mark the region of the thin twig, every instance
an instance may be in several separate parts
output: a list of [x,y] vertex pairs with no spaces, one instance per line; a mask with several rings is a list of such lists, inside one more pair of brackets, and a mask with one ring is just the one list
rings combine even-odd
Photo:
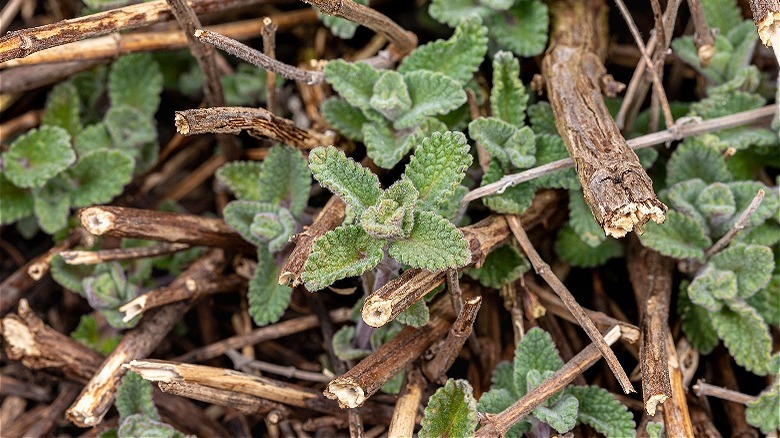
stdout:
[[706,396],[715,397],[721,399],[726,400],[745,405],[756,401],[758,397],[749,395],[743,393],[718,386],[712,385],[707,383],[700,378],[694,386],[693,384],[693,389],[697,396],[701,397]]
[[754,214],[760,205],[764,198],[765,194],[763,189],[759,189],[759,190],[751,202],[741,214],[730,230],[714,244],[710,248],[705,251],[705,256],[709,258],[726,247],[739,232],[744,229],[751,216]]
[[287,378],[294,379],[325,383],[330,382],[331,378],[322,373],[312,372],[300,370],[292,366],[282,366],[263,361],[252,359],[244,355],[233,349],[229,349],[226,353],[234,364],[234,368],[242,368],[244,367],[282,376]]
[[204,402],[211,404],[229,407],[240,411],[250,415],[257,415],[261,416],[270,415],[274,415],[282,417],[288,417],[289,411],[284,405],[261,398],[245,394],[227,390],[212,388],[201,384],[183,381],[167,382],[160,381],[158,386],[163,392]]
[[687,391],[683,384],[683,363],[678,355],[671,332],[667,330],[666,337],[666,348],[668,360],[667,362],[672,394],[671,398],[663,406],[663,414],[664,422],[668,436],[673,437],[688,437],[695,436],[693,433],[693,427],[688,408],[687,397]]
[[[742,126],[770,119],[777,111],[777,105],[769,105],[756,109],[694,123],[678,124],[672,128],[628,140],[628,144],[632,149],[637,150],[706,133]],[[473,190],[466,194],[462,201],[464,205],[471,201],[497,193],[502,193],[507,189],[518,184],[532,180],[556,171],[569,168],[573,166],[572,158],[566,158],[514,174],[507,175],[495,182]]]
[[128,260],[166,255],[182,251],[191,247],[190,245],[179,243],[161,243],[155,245],[140,247],[120,248],[116,249],[92,251],[74,250],[61,251],[59,253],[65,263],[72,265],[89,265],[114,261],[119,261]]
[[[263,18],[263,26],[261,32],[263,43],[263,51],[266,56],[272,59],[276,58],[275,49],[276,51],[276,34],[278,27],[276,23],[269,17]],[[276,73],[266,70],[266,108],[272,113],[278,113],[276,92],[277,80]]]
[[482,303],[482,297],[475,297],[464,302],[462,308],[444,341],[439,348],[434,358],[423,365],[422,370],[426,377],[431,381],[443,384],[446,379],[445,373],[452,365],[472,332],[472,327]]
[[626,394],[636,392],[619,362],[592,321],[577,302],[571,293],[555,275],[539,255],[531,243],[517,216],[511,215],[505,217],[512,232],[537,273],[546,281],[560,298],[592,341],[596,345]]
[[454,269],[447,269],[445,276],[445,280],[448,294],[449,294],[455,315],[460,315],[463,305],[462,291],[458,277],[458,271]]
[[687,0],[691,16],[695,31],[694,36],[694,43],[697,49],[697,55],[701,66],[705,68],[709,66],[713,56],[715,55],[715,39],[705,16],[700,0]]
[[2,10],[0,13],[0,34],[4,33],[5,31],[10,25],[19,10],[21,5],[25,0],[10,0]]

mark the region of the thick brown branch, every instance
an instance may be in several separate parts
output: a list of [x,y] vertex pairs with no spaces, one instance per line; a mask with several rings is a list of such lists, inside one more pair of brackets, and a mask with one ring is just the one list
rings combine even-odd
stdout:
[[575,164],[585,198],[596,220],[608,236],[622,237],[634,229],[641,233],[641,228],[649,219],[662,224],[665,218],[666,206],[657,199],[652,187],[652,182],[616,126],[602,99],[599,83],[606,71],[601,61],[606,50],[606,6],[602,0],[577,1],[571,0],[558,0],[550,5],[552,24],[551,46],[541,65],[551,106],[555,115],[556,125]]
[[662,405],[664,422],[666,428],[667,436],[694,436],[686,398],[687,391],[684,386],[683,381],[682,365],[679,359],[671,333],[667,331],[666,338],[666,349],[668,357],[668,364],[670,381],[672,393],[671,399]]
[[91,234],[101,236],[127,237],[193,245],[228,248],[236,248],[246,251],[253,251],[254,247],[247,242],[221,219],[209,218],[194,215],[173,213],[111,206],[97,206],[81,209],[78,214],[83,227]]
[[[141,3],[73,19],[7,33],[0,40],[0,62],[22,57],[44,49],[90,38],[109,34],[121,30],[128,30],[138,28],[165,21],[171,20],[173,16],[165,0],[156,0],[151,2]],[[259,2],[258,0],[188,0],[196,13],[205,13],[218,11]]]
[[303,149],[309,150],[319,146],[325,146],[334,144],[334,135],[325,134],[297,127],[292,121],[279,117],[262,108],[224,107],[206,108],[177,111],[175,115],[175,121],[177,132],[185,136],[190,135],[209,133],[238,134],[244,130],[254,137],[266,138]]
[[472,332],[473,324],[476,318],[482,302],[482,297],[476,297],[464,302],[463,306],[443,343],[439,348],[433,359],[426,363],[422,368],[424,374],[431,381],[443,384],[446,379],[445,373],[451,367],[461,350],[464,344]]
[[780,62],[780,3],[776,0],[750,0],[749,2],[754,21],[757,27],[759,36],[764,45],[773,49],[778,62]]
[[523,251],[529,259],[537,274],[541,276],[550,286],[563,302],[592,341],[597,346],[625,393],[635,392],[625,372],[612,351],[604,340],[592,321],[577,302],[571,293],[557,277],[543,260],[531,243],[517,216],[506,216],[507,223]]

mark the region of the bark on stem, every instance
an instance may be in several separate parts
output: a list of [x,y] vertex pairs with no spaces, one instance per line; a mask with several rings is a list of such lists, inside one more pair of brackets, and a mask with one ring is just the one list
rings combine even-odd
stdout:
[[153,257],[175,253],[189,248],[190,246],[186,244],[174,243],[163,243],[154,245],[142,247],[120,248],[114,249],[93,251],[73,250],[61,251],[59,253],[65,263],[72,265],[89,265],[113,261],[131,260],[141,258]]
[[111,206],[95,206],[82,209],[78,213],[83,227],[92,235],[136,238],[176,243],[238,249],[253,252],[254,248],[221,219],[207,218],[199,216]]
[[[485,414],[486,424],[476,432],[476,437],[485,438],[499,436],[504,436],[511,427],[533,411],[541,403],[558,391],[562,389],[570,383],[579,375],[595,364],[601,356],[599,349],[593,342],[579,353],[554,374],[507,409],[497,414]],[[619,327],[614,327],[603,337],[609,345],[614,344],[620,337],[620,331]]]
[[542,63],[542,70],[547,88],[547,92],[556,120],[556,125],[575,164],[585,198],[596,220],[608,236],[622,237],[634,229],[641,234],[641,228],[649,219],[661,224],[665,218],[666,206],[658,200],[653,190],[651,180],[624,139],[601,98],[600,80],[606,73],[602,60],[606,52],[606,6],[602,0],[577,1],[573,0],[557,0],[550,5],[552,24],[551,46]]
[[228,390],[212,388],[201,384],[183,381],[164,382],[160,381],[158,386],[163,392],[212,404],[233,408],[246,414],[251,415],[265,416],[272,412],[279,416],[286,417],[290,412],[284,405],[261,398]]
[[[133,359],[144,357],[151,353],[190,307],[190,303],[180,302],[159,309],[143,318],[135,328],[127,332],[114,350],[106,359],[98,371],[92,377],[78,398],[67,412],[68,418],[75,424],[81,427],[90,427],[99,423],[112,405],[118,384],[125,372],[121,365]],[[187,282],[207,282],[215,279],[224,263],[224,256],[220,250],[212,250],[189,266],[182,274],[173,281],[172,288]]]
[[693,385],[693,389],[697,396],[701,397],[706,396],[714,397],[745,405],[756,401],[758,397],[745,394],[741,392],[709,384],[700,379]]
[[713,35],[703,11],[700,0],[687,0],[688,5],[691,15],[691,19],[694,25],[695,30],[694,37],[694,43],[697,49],[697,56],[702,67],[708,67],[715,53],[715,39]]
[[[261,34],[263,41],[263,53],[270,58],[275,59],[276,41],[276,34],[278,27],[276,23],[268,16],[263,19],[263,26],[261,30]],[[271,71],[266,71],[266,106],[271,113],[277,113],[277,96],[276,89],[277,85],[276,74]]]
[[202,108],[175,112],[175,123],[178,133],[185,136],[208,133],[232,134],[236,135],[245,130],[254,137],[261,138],[266,138],[303,149],[308,150],[321,146],[333,145],[335,136],[297,127],[292,121],[277,116],[262,108],[226,107],[216,107],[214,108]]
[[473,324],[476,318],[482,302],[481,296],[464,301],[463,306],[451,328],[445,340],[432,360],[424,364],[422,370],[426,377],[431,381],[443,384],[446,379],[445,373],[451,367],[461,350],[464,344],[472,332]]
[[422,392],[428,384],[419,369],[415,368],[407,373],[404,387],[403,387],[396,403],[388,433],[388,437],[412,437],[418,415],[417,414],[422,398]]
[[537,274],[541,276],[550,286],[563,302],[592,341],[597,346],[625,393],[630,393],[635,391],[621,365],[590,318],[586,314],[571,293],[552,271],[539,255],[528,238],[517,216],[506,216],[507,223],[523,251],[529,259]]
[[764,45],[773,49],[778,62],[780,62],[780,3],[776,0],[750,0],[749,2],[754,21],[757,27],[759,36]]
[[666,428],[667,436],[674,437],[690,437],[694,436],[692,423],[690,417],[686,398],[687,392],[683,384],[683,377],[681,364],[675,346],[671,333],[667,331],[666,336],[666,347],[668,358],[668,365],[672,394],[670,400],[662,406],[664,422]]

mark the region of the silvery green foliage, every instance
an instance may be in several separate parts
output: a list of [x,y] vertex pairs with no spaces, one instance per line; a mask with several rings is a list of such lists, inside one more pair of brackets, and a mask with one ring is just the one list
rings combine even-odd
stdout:
[[454,27],[465,20],[471,20],[479,16],[488,27],[491,39],[495,41],[500,48],[509,50],[520,56],[534,56],[540,54],[546,47],[549,19],[547,6],[541,1],[535,0],[433,0],[429,7],[429,13],[436,20],[449,26]]
[[78,326],[70,335],[71,338],[105,356],[111,353],[122,338],[117,334],[106,333],[98,328],[98,322],[93,314],[82,315]]
[[623,247],[616,239],[608,238],[595,220],[580,190],[569,190],[569,223],[558,232],[555,244],[556,253],[565,261],[576,267],[593,267],[601,265],[611,258],[623,256]]
[[480,268],[470,268],[465,271],[469,276],[479,281],[483,286],[496,289],[500,289],[503,285],[514,282],[530,269],[530,263],[515,247],[510,244],[506,244],[494,250],[487,255],[483,264]]
[[[342,18],[321,13],[316,7],[317,15],[321,22],[336,36],[343,39],[351,39],[358,27],[358,24],[352,21]],[[362,5],[368,5],[368,0],[352,0]]]
[[778,379],[780,372],[777,365],[780,365],[780,354],[775,354],[772,359],[769,372],[774,375],[774,382],[761,392],[756,400],[747,404],[746,415],[747,422],[755,427],[760,428],[764,434],[769,435],[780,428],[780,417],[778,414],[778,406],[780,406],[780,379]]
[[[544,427],[550,427],[562,434],[570,430],[578,423],[585,423],[607,437],[618,437],[635,436],[635,425],[632,414],[608,392],[595,386],[576,386],[572,385],[550,397],[529,415],[511,428],[506,436],[519,437],[533,429],[538,430]],[[497,413],[504,410],[552,375],[564,365],[549,334],[538,328],[530,329],[516,347],[514,363],[502,362],[493,371],[491,389],[482,395],[477,405],[478,410],[491,413]]]
[[110,325],[117,328],[130,328],[135,326],[140,319],[140,315],[128,321],[123,320],[124,314],[117,309],[135,298],[139,293],[138,287],[129,281],[122,267],[117,262],[98,265],[92,275],[82,280],[84,294],[91,307],[105,316]]
[[288,306],[292,290],[285,285],[278,285],[279,265],[273,256],[282,249],[299,226],[300,218],[308,200],[310,181],[305,158],[296,149],[280,146],[271,148],[264,162],[231,162],[221,167],[216,174],[217,180],[229,188],[236,196],[237,200],[229,202],[223,212],[226,222],[246,240],[257,246],[258,265],[250,282],[248,294],[249,311],[256,324],[262,326],[278,321]]
[[[115,432],[119,438],[144,437],[158,437],[181,438],[186,436],[162,421],[152,398],[152,388],[151,383],[145,380],[138,374],[129,370],[122,379],[116,393],[115,406],[120,415],[118,428]],[[106,431],[102,436],[109,436]]]
[[653,421],[647,423],[645,430],[649,438],[665,438],[666,436],[664,424],[660,422],[651,422]]
[[461,437],[472,436],[477,425],[477,410],[472,388],[468,381],[459,379],[449,379],[443,387],[438,389],[431,397],[425,409],[419,434],[420,438],[431,437],[440,437],[444,436]]
[[345,224],[327,233],[315,243],[304,267],[302,279],[309,290],[319,290],[342,278],[359,275],[377,266],[384,256],[384,251],[399,262],[415,267],[436,271],[463,266],[469,263],[471,255],[462,233],[450,222],[437,212],[437,208],[453,196],[472,160],[465,136],[458,132],[435,133],[415,144],[415,152],[400,179],[386,190],[382,190],[376,176],[333,147],[314,149],[309,156],[309,166],[315,178],[344,201],[354,220],[354,224]]
[[[266,100],[267,72],[251,64],[241,63],[236,67],[235,72],[220,76],[226,106],[254,106]],[[179,76],[178,83],[178,89],[186,95],[195,98],[202,94],[204,80],[202,71],[197,64],[193,63],[190,69]],[[277,87],[281,88],[284,84],[284,77],[277,77]]]
[[376,69],[365,63],[349,63],[339,60],[329,62],[325,70],[326,79],[341,96],[325,102],[321,111],[329,123],[347,137],[363,142],[366,146],[368,154],[379,167],[392,168],[424,137],[436,132],[447,131],[447,125],[435,117],[445,115],[462,106],[467,100],[464,85],[478,68],[487,49],[486,28],[476,21],[468,21],[460,25],[450,39],[436,41],[420,46],[405,59],[396,71]]
[[112,65],[107,81],[111,105],[100,122],[84,126],[86,121],[92,121],[89,112],[96,98],[105,87],[106,75],[83,73],[54,87],[48,96],[41,126],[17,138],[0,158],[2,173],[0,177],[0,224],[8,224],[34,215],[41,229],[50,235],[65,228],[71,209],[108,202],[120,193],[135,173],[145,169],[156,156],[156,130],[153,117],[159,104],[159,97],[162,87],[162,76],[158,66],[149,55],[129,55],[119,59]]

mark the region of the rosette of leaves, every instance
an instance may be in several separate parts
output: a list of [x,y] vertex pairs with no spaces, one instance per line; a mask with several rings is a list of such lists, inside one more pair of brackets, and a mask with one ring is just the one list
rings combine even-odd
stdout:
[[256,246],[258,263],[250,283],[248,292],[249,312],[257,325],[262,326],[278,321],[289,305],[292,289],[277,282],[279,271],[281,252],[290,238],[299,227],[301,216],[308,200],[310,179],[305,158],[296,150],[290,147],[276,146],[271,148],[264,162],[232,162],[221,167],[216,174],[218,181],[226,185],[238,199],[227,204],[223,212],[226,222],[245,239]]
[[[320,21],[330,30],[332,34],[342,39],[351,39],[354,35],[359,25],[352,21],[342,18],[322,13],[318,8],[314,8]],[[368,5],[368,0],[352,0],[362,5]]]
[[337,60],[329,62],[325,69],[325,78],[341,97],[328,99],[323,105],[322,112],[327,121],[342,134],[350,139],[363,142],[366,146],[368,155],[381,168],[392,168],[418,143],[421,137],[447,130],[447,125],[435,117],[445,115],[462,106],[467,100],[464,85],[478,68],[487,50],[487,29],[474,19],[460,24],[450,39],[436,41],[420,46],[404,59],[397,71],[377,69],[363,62],[353,63]]
[[428,11],[434,19],[451,27],[455,27],[464,20],[480,17],[488,27],[490,36],[499,48],[509,50],[520,56],[528,57],[537,55],[543,52],[546,47],[549,21],[548,9],[544,2],[537,0],[433,0],[430,4]]
[[377,266],[386,254],[404,265],[435,271],[464,266],[470,262],[471,254],[462,233],[448,220],[437,212],[454,194],[472,160],[465,136],[458,132],[432,133],[415,145],[415,152],[400,179],[386,190],[381,189],[378,177],[333,147],[314,149],[309,156],[309,166],[315,179],[338,196],[347,204],[350,220],[316,240],[305,266],[302,279],[310,291],[319,290],[342,278],[359,275]]
[[65,228],[71,209],[108,202],[120,193],[135,173],[147,167],[156,156],[157,136],[153,117],[159,104],[162,85],[162,76],[156,63],[146,54],[124,56],[112,65],[107,80],[110,105],[101,121],[84,126],[84,121],[90,121],[88,104],[94,104],[105,87],[105,78],[100,73],[84,74],[54,87],[48,96],[41,126],[17,138],[0,158],[2,169],[0,176],[0,224],[8,224],[34,215],[41,229],[47,233],[52,234]]
[[[108,324],[115,328],[124,329],[134,327],[140,319],[140,315],[127,321],[123,320],[124,314],[117,309],[123,305],[135,298],[140,292],[137,283],[130,279],[121,265],[115,262],[107,263],[66,271],[63,267],[60,259],[58,259],[57,267],[52,269],[52,273],[59,282],[69,289],[86,298],[91,307],[105,317]],[[83,275],[79,276],[77,271],[81,271]]]

